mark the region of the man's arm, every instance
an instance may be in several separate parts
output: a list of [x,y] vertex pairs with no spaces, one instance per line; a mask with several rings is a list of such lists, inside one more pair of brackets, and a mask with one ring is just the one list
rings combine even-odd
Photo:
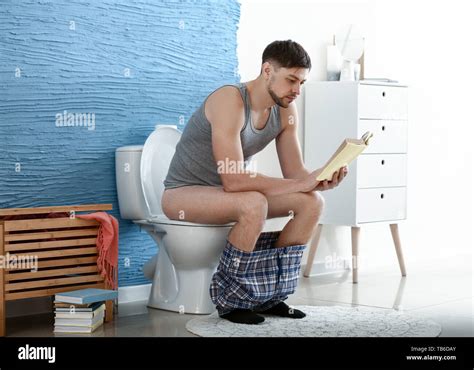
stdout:
[[[240,131],[243,126],[245,118],[245,114],[243,102],[238,90],[232,87],[225,87],[220,89],[210,96],[206,102],[205,111],[206,116],[212,127],[212,144],[214,157],[218,167],[220,173],[224,191],[229,192],[258,191],[267,195],[276,195],[304,191],[308,186],[307,182],[297,179],[282,179],[270,177],[253,172],[247,171],[243,174],[243,155],[240,137]],[[237,173],[232,173],[226,170],[227,168],[226,163],[234,166],[234,169],[240,165],[242,170]]]
[[298,137],[298,126],[299,124],[298,115],[295,103],[293,101],[288,108],[280,108],[280,115],[282,130],[276,139],[276,147],[283,177],[289,179],[301,179],[306,177],[312,173],[305,168],[302,155],[301,148]]

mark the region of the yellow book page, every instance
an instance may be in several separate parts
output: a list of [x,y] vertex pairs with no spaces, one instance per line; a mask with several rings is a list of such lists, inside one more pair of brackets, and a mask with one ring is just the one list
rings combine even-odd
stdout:
[[357,144],[349,142],[345,142],[343,147],[341,151],[337,154],[327,163],[322,171],[317,178],[317,181],[332,180],[333,173],[340,170],[339,169],[347,165],[353,161],[367,146],[363,144]]

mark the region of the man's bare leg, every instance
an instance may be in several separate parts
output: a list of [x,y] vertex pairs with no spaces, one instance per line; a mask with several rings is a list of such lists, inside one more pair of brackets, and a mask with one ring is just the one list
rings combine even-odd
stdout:
[[164,214],[170,219],[200,223],[221,224],[236,222],[228,235],[228,240],[237,248],[246,251],[252,251],[263,228],[268,211],[268,205],[266,197],[257,191],[239,192],[224,192],[222,187],[194,185],[165,190],[162,200],[162,206]]
[[[308,243],[320,218],[324,203],[322,196],[315,191],[310,193],[294,193],[275,196],[268,196],[268,218],[287,216],[292,216],[281,232],[279,237],[275,244],[275,248],[293,245],[304,245]],[[288,318],[299,319],[305,318],[306,314],[300,310],[290,307],[283,300],[275,305],[265,310],[259,312],[265,314],[270,314]]]
[[322,213],[324,202],[323,198],[318,192],[300,193],[293,193],[267,197],[268,203],[268,218],[273,218],[291,215],[293,216],[284,227],[274,247],[280,247],[292,245],[305,244],[309,242]]

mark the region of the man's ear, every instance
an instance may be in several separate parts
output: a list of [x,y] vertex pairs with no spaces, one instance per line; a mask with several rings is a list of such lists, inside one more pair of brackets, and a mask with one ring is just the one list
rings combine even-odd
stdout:
[[264,76],[265,80],[267,80],[270,78],[270,74],[272,69],[272,64],[269,62],[264,62],[262,65],[261,72]]

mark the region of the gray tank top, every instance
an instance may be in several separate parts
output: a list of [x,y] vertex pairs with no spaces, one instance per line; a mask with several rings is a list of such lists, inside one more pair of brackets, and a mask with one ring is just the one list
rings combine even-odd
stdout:
[[[205,115],[205,107],[206,99],[194,113],[189,120],[176,147],[175,153],[171,161],[167,175],[164,181],[165,189],[174,188],[190,185],[222,186],[217,164],[214,158],[212,147],[211,126]],[[227,86],[233,86],[239,89],[244,103],[245,111],[245,123],[240,133],[243,154],[245,163],[250,161],[253,155],[261,151],[280,133],[281,127],[279,105],[273,105],[266,124],[261,130],[255,128],[252,123],[250,101],[248,91],[244,82],[233,85],[223,85]]]

